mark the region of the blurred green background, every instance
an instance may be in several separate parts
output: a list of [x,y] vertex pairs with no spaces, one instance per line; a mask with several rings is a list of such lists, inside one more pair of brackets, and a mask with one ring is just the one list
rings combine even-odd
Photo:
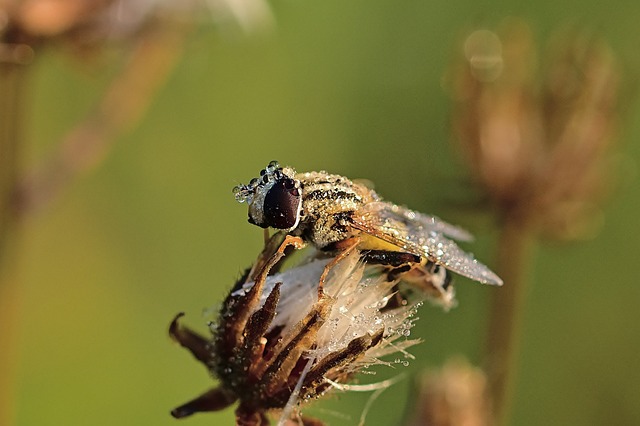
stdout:
[[[176,425],[168,410],[213,386],[208,374],[166,335],[167,326],[176,312],[187,312],[185,323],[204,332],[203,310],[215,305],[261,248],[262,231],[246,223],[246,207],[235,202],[230,188],[252,177],[273,158],[302,171],[319,169],[372,180],[383,197],[465,226],[478,237],[471,250],[490,265],[497,230],[490,215],[459,207],[471,197],[464,183],[466,172],[450,146],[450,100],[442,81],[467,31],[480,27],[495,28],[506,16],[517,16],[529,22],[541,47],[554,30],[573,23],[596,29],[619,56],[628,82],[636,80],[640,69],[640,3],[588,1],[487,2],[481,1],[286,0],[271,3],[277,24],[274,33],[250,37],[219,32],[213,25],[203,25],[188,40],[184,57],[138,127],[118,140],[115,148],[96,171],[77,181],[48,207],[22,223],[16,276],[21,288],[17,425]],[[605,223],[596,238],[581,243],[540,246],[531,270],[532,286],[524,316],[523,341],[513,425],[640,425],[640,286],[638,276],[640,188],[629,170],[605,209]],[[59,140],[96,100],[114,70],[81,68],[64,53],[50,51],[40,57],[31,74],[26,168],[52,151]],[[406,370],[411,376],[458,353],[479,363],[489,294],[497,290],[458,278],[458,307],[447,314],[425,305],[413,335],[425,340],[410,351],[417,357]],[[382,394],[368,415],[367,425],[399,425],[415,393],[409,379]],[[356,425],[368,394],[335,394],[314,411],[332,425]],[[621,135],[626,167],[633,172],[640,154],[640,103],[628,104],[628,123]],[[197,416],[180,422],[188,426],[233,424],[233,409]],[[377,369],[381,377],[405,371]]]

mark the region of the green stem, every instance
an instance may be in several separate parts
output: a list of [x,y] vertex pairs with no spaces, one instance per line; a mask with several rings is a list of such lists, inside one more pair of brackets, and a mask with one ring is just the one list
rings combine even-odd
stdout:
[[489,386],[493,407],[494,425],[508,425],[511,411],[516,381],[522,319],[528,287],[527,276],[535,245],[535,240],[532,228],[516,214],[506,215],[503,223],[497,253],[496,273],[504,280],[504,286],[493,292],[485,353],[489,382]]

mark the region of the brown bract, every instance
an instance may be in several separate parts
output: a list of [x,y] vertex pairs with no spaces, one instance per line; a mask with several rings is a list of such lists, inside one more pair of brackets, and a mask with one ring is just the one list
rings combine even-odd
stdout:
[[[253,269],[254,273],[238,281],[223,304],[212,339],[207,339],[178,324],[181,313],[172,322],[169,332],[172,338],[187,349],[219,379],[220,385],[173,410],[171,414],[178,419],[200,412],[220,410],[237,402],[236,421],[238,425],[269,425],[267,412],[284,410],[283,418],[305,425],[322,424],[318,421],[290,411],[303,401],[313,400],[330,389],[334,383],[344,383],[359,369],[374,362],[377,355],[367,351],[375,349],[382,354],[392,346],[396,352],[404,344],[388,345],[397,335],[398,323],[406,323],[408,315],[405,308],[399,308],[403,313],[397,316],[393,313],[380,313],[380,306],[385,305],[378,300],[379,284],[352,292],[347,292],[348,304],[340,300],[351,280],[361,287],[361,276],[356,274],[366,268],[358,262],[359,253],[342,262],[354,261],[358,266],[354,271],[348,268],[329,277],[327,291],[317,292],[317,280],[320,270],[311,274],[316,281],[305,290],[316,302],[310,303],[296,296],[293,302],[285,300],[281,290],[291,279],[271,285],[266,281],[271,272],[275,271],[288,246],[301,247],[302,239],[287,236],[284,241],[277,234],[267,245]],[[363,314],[358,309],[374,309],[377,316]],[[338,285],[341,291],[331,292],[337,279],[341,280]],[[351,328],[358,320],[364,323],[362,328]],[[326,339],[334,330],[339,339]],[[389,285],[384,291],[388,294],[394,283],[385,283]],[[343,333],[341,321],[348,325]],[[297,306],[279,306],[289,303]]]

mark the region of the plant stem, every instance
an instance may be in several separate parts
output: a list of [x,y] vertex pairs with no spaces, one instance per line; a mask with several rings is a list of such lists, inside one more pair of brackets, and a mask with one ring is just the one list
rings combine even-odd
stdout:
[[503,426],[509,424],[517,373],[521,326],[526,297],[528,289],[527,276],[535,245],[535,237],[532,227],[519,214],[507,214],[503,220],[497,253],[496,273],[504,280],[504,286],[493,293],[488,331],[486,339],[485,358],[489,380],[489,386],[493,407],[494,424]]
[[16,191],[16,211],[22,217],[27,216],[46,206],[74,181],[99,165],[109,153],[119,136],[136,125],[148,109],[151,102],[157,93],[165,84],[182,55],[188,28],[182,24],[170,25],[166,24],[149,28],[136,39],[122,70],[113,80],[94,109],[87,117],[76,124],[64,137],[59,147],[50,158],[46,158],[36,170],[22,177]]
[[25,65],[8,62],[0,62],[0,265],[5,266],[4,260],[9,247],[8,240],[16,218],[14,206],[15,187],[18,175],[19,152],[21,139],[22,111],[22,96],[26,71]]
[[18,177],[20,152],[22,140],[22,125],[24,96],[28,67],[23,63],[0,60],[0,322],[1,326],[0,339],[0,407],[0,424],[13,424],[15,405],[15,372],[17,364],[16,332],[19,313],[19,292],[13,276],[14,254],[12,250],[14,246],[17,217],[14,207],[15,186]]

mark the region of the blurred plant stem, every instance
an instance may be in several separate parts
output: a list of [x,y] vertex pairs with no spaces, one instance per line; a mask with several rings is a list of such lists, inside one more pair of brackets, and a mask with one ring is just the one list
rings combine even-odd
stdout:
[[452,80],[456,105],[453,116],[454,131],[473,177],[498,216],[501,234],[497,250],[495,270],[504,282],[504,287],[494,290],[485,351],[487,372],[495,422],[499,426],[508,425],[514,392],[522,321],[530,276],[529,271],[537,242],[542,239],[569,240],[595,234],[601,221],[600,206],[608,194],[614,169],[612,159],[618,126],[618,92],[619,76],[614,56],[606,44],[583,32],[563,33],[553,39],[544,68],[538,72],[538,57],[531,28],[519,19],[507,19],[496,32],[484,29],[473,31],[464,42],[464,60],[460,61]]
[[15,425],[16,389],[16,373],[19,357],[17,341],[18,331],[18,321],[21,309],[21,297],[19,286],[15,285],[16,278],[10,260],[14,256],[10,254],[4,258],[0,278],[0,348],[0,403],[0,425]]
[[22,136],[24,90],[26,86],[27,68],[25,64],[9,62],[3,62],[0,57],[0,188],[0,265],[4,268],[13,225],[16,219],[15,204],[15,187],[18,180],[20,151]]
[[16,330],[19,313],[19,291],[13,282],[15,278],[13,273],[14,257],[12,250],[14,246],[17,217],[14,204],[15,188],[19,173],[20,153],[22,138],[22,131],[26,82],[28,75],[28,67],[19,61],[5,61],[0,58],[0,254],[0,349],[0,410],[0,426],[13,424],[15,402],[13,393],[17,360]]
[[134,126],[146,111],[155,95],[165,84],[174,67],[182,55],[184,42],[188,32],[184,24],[177,28],[176,24],[168,28],[164,25],[146,29],[135,41],[123,68],[111,83],[92,113],[72,128],[64,137],[58,149],[38,167],[19,182],[16,196],[18,213],[23,216],[38,210],[47,204],[69,185],[74,179],[98,166],[108,154],[119,136]]
[[15,373],[18,363],[16,338],[20,313],[20,287],[16,281],[15,270],[18,243],[17,226],[24,218],[50,202],[79,175],[97,166],[106,156],[118,136],[135,125],[147,109],[154,96],[165,83],[182,53],[187,31],[184,23],[168,24],[148,26],[131,42],[133,46],[127,49],[128,58],[122,70],[114,79],[91,114],[71,129],[53,155],[43,161],[43,165],[25,178],[21,168],[20,153],[23,143],[22,129],[26,118],[25,101],[28,97],[26,79],[34,50],[25,44],[0,43],[0,325],[0,421],[0,425],[14,425],[15,395]]
[[508,425],[518,368],[518,358],[520,347],[520,332],[529,284],[527,279],[535,248],[535,235],[530,225],[518,215],[514,214],[503,218],[497,250],[496,271],[506,284],[500,289],[492,293],[488,331],[486,339],[485,355],[486,365],[489,381],[489,391],[492,399],[493,415],[496,425]]

